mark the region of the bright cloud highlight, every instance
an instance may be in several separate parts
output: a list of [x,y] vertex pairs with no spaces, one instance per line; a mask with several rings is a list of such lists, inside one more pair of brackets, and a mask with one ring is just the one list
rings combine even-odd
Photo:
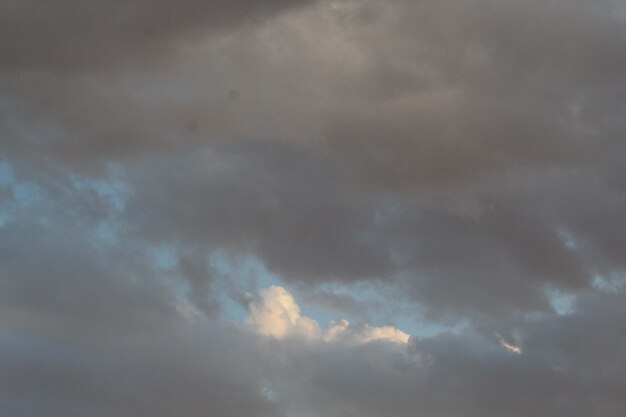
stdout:
[[377,341],[381,341],[405,344],[409,342],[410,335],[392,326],[372,326],[368,324],[358,325],[353,325],[348,321],[344,319],[336,321],[331,321],[323,333],[318,322],[312,318],[301,315],[301,311],[292,294],[283,287],[274,285],[260,291],[260,294],[249,303],[249,313],[246,323],[255,329],[258,333],[278,339],[282,339],[290,336],[301,337],[310,340],[322,340],[329,343],[362,344]]

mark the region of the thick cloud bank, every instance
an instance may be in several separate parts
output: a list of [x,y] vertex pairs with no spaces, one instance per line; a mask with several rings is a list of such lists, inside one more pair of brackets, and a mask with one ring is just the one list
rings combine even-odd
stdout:
[[0,0],[0,416],[244,416],[341,417],[359,416],[612,417],[626,414],[626,286],[626,8],[621,1],[398,0],[206,1]]

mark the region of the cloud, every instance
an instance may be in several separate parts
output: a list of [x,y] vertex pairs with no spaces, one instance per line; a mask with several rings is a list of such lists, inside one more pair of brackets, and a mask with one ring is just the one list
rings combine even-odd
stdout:
[[[5,0],[0,4],[0,358],[0,415],[118,416],[202,415],[360,417],[432,415],[473,417],[614,416],[625,415],[624,288],[626,229],[625,109],[626,47],[624,4],[614,0],[551,2],[537,0],[365,1],[201,1]],[[253,280],[234,266],[224,274],[213,262],[218,253],[238,261],[252,258],[265,273]],[[358,288],[378,294],[368,302],[328,288]],[[326,326],[306,306],[338,316]],[[439,328],[437,336],[420,337],[422,324]],[[248,307],[246,320],[232,299]]]
[[260,334],[280,339],[287,337],[302,337],[311,341],[322,340],[330,343],[339,342],[351,344],[361,344],[376,341],[382,341],[407,344],[410,336],[406,333],[392,326],[377,327],[366,324],[359,326],[352,326],[347,320],[331,321],[323,333],[318,322],[311,318],[301,315],[299,307],[291,293],[283,287],[273,285],[268,288],[262,289],[258,298],[252,300],[248,306],[250,312],[245,322],[250,325]]
[[[496,5],[480,0],[469,2],[316,2],[283,10],[282,3],[261,12],[266,18],[242,25],[260,6],[238,4],[213,13],[213,6],[187,5],[162,30],[164,37],[177,37],[176,19],[181,18],[180,31],[195,31],[193,22],[225,16],[231,30],[193,40],[184,37],[172,44],[178,58],[124,71],[72,72],[61,78],[43,67],[37,71],[5,71],[1,151],[13,160],[60,167],[101,178],[108,164],[117,164],[125,183],[134,190],[122,219],[140,236],[164,245],[183,241],[199,254],[222,250],[257,258],[283,279],[304,284],[382,280],[398,289],[398,294],[420,304],[432,318],[495,317],[551,310],[546,288],[575,293],[589,288],[595,273],[607,275],[623,269],[623,234],[612,225],[623,222],[623,163],[621,87],[625,67],[619,5],[606,0],[592,7],[580,0],[563,6],[534,2],[522,5],[506,2]],[[194,281],[199,304],[207,292],[208,271]],[[73,19],[78,22],[93,9],[81,5]],[[567,232],[579,244],[569,248],[562,235]],[[20,16],[28,7],[17,6],[12,16]],[[154,21],[163,11],[155,2]],[[102,26],[112,27],[104,12]]]
[[272,286],[261,291],[259,300],[252,301],[249,305],[249,315],[246,322],[251,325],[261,334],[275,337],[280,339],[290,334],[300,335],[306,338],[314,339],[319,337],[320,333],[319,324],[310,318],[301,316],[299,307],[296,303],[292,295],[285,288],[278,286]]
[[326,341],[332,342],[341,340],[356,344],[366,343],[374,341],[387,341],[397,343],[409,343],[410,335],[392,326],[387,326],[377,327],[366,324],[357,327],[351,326],[347,320],[343,319],[338,321],[331,321],[324,337]]
[[[503,347],[496,334],[486,335],[480,329],[469,327],[457,332],[446,332],[434,337],[412,338],[407,349],[395,350],[406,345],[373,343],[361,345],[328,344],[321,348],[310,345],[275,345],[273,352],[276,356],[270,364],[274,372],[271,381],[274,390],[293,414],[315,413],[321,416],[354,415],[375,416],[387,413],[396,416],[443,414],[453,416],[526,416],[530,414],[542,416],[561,415],[584,416],[591,412],[609,416],[624,408],[623,400],[618,394],[623,378],[618,370],[610,370],[610,364],[623,364],[624,351],[615,345],[616,340],[608,332],[613,327],[612,320],[622,314],[615,304],[620,297],[595,294],[579,306],[576,314],[565,316],[552,316],[530,319],[516,329],[524,347],[523,353],[519,354]],[[593,365],[599,362],[607,365],[598,369]],[[598,309],[597,302],[605,305],[603,309]],[[606,355],[606,361],[599,358]]]
[[517,354],[521,354],[522,353],[522,349],[518,346],[515,345],[508,342],[503,338],[499,336],[499,342],[503,347],[512,352]]
[[0,15],[0,57],[0,69],[24,69],[68,71],[100,70],[114,68],[121,63],[134,65],[152,63],[162,54],[174,52],[182,40],[190,40],[203,34],[231,28],[249,22],[259,21],[279,11],[307,3],[274,0],[260,4],[241,0],[209,3],[193,0],[183,1],[175,6],[163,1],[142,1],[129,4],[117,1],[111,2],[98,0],[82,1],[69,0],[53,5],[44,1],[30,0],[25,2],[11,1],[3,3]]
[[161,329],[132,336],[116,334],[115,338],[103,338],[91,341],[80,338],[76,344],[67,339],[55,341],[38,335],[4,332],[0,337],[0,351],[5,358],[11,358],[1,364],[0,389],[1,410],[12,415],[44,414],[52,417],[69,416],[105,416],[109,414],[124,416],[167,416],[181,412],[189,416],[205,416],[208,409],[220,413],[247,416],[280,416],[284,415],[276,404],[262,394],[263,380],[256,370],[254,340],[221,324],[207,322],[174,328],[163,324]]

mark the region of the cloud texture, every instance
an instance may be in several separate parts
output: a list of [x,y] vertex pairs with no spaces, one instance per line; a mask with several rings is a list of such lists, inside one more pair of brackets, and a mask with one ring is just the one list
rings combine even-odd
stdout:
[[379,416],[616,416],[626,413],[625,287],[626,221],[626,8],[621,1],[429,1],[149,1],[0,1],[0,358],[0,416],[187,416],[214,415],[320,417]]

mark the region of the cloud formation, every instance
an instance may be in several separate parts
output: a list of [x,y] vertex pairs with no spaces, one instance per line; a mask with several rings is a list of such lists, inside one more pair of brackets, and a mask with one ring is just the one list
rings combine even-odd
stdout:
[[301,316],[299,307],[295,301],[291,293],[282,287],[276,286],[272,286],[261,291],[260,299],[251,302],[249,305],[250,310],[247,322],[251,325],[261,334],[271,336],[280,339],[292,334],[298,335],[310,339],[314,339],[320,337],[320,329],[319,324],[310,318]]
[[[8,0],[0,3],[0,358],[0,416],[25,417],[215,415],[321,417],[377,416],[612,417],[626,414],[626,356],[623,325],[625,319],[626,179],[625,159],[626,9],[621,1],[405,0],[200,1]],[[249,259],[261,266],[255,271],[242,271]]]
[[191,41],[205,32],[229,29],[245,23],[259,21],[280,11],[307,3],[303,1],[270,0],[261,4],[244,0],[208,2],[191,0],[180,2],[175,5],[162,1],[140,1],[129,4],[124,2],[96,0],[84,1],[66,0],[59,4],[36,0],[20,1],[11,0],[3,3],[0,24],[0,57],[0,68],[69,71],[97,71],[119,65],[134,65],[152,62],[164,53],[174,53],[182,40]]
[[331,321],[323,333],[318,322],[311,318],[301,315],[299,307],[291,293],[283,287],[277,286],[272,286],[261,291],[260,296],[249,303],[249,314],[246,322],[253,327],[258,333],[280,339],[290,336],[301,337],[312,341],[321,340],[328,342],[342,342],[354,344],[360,344],[375,341],[386,341],[405,344],[409,341],[410,335],[392,326],[377,327],[366,324],[359,326],[351,326],[348,320]]

